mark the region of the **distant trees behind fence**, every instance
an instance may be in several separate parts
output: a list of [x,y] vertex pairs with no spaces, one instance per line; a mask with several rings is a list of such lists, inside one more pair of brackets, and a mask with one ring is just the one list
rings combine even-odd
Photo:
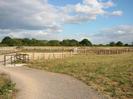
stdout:
[[2,42],[1,40],[1,45],[6,46],[92,46],[92,43],[87,39],[83,39],[82,41],[78,41],[74,39],[66,39],[61,41],[57,40],[39,40],[35,39],[23,38],[24,39],[17,38],[13,38],[6,36],[8,37],[3,38]]
[[86,39],[84,39],[80,41],[78,41],[74,39],[66,39],[61,41],[57,40],[39,40],[32,38],[34,39],[25,38],[21,39],[23,38],[12,38],[8,36],[4,38],[3,38],[2,42],[1,40],[0,46],[133,46],[133,43],[129,45],[130,44],[124,44],[124,43],[120,41],[116,42],[110,42],[110,43],[105,45],[101,44],[96,45],[92,44],[92,42],[90,40]]

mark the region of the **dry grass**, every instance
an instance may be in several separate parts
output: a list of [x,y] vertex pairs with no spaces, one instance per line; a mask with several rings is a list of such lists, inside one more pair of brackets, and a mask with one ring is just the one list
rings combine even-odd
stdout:
[[68,74],[75,77],[76,78],[81,80],[93,88],[104,94],[108,96],[110,96],[115,99],[133,99],[133,53],[125,53],[127,54],[113,55],[94,55],[96,54],[80,55],[74,56],[70,58],[61,59],[51,60],[40,60],[32,62],[29,66],[30,67],[47,70],[48,71],[60,73]]

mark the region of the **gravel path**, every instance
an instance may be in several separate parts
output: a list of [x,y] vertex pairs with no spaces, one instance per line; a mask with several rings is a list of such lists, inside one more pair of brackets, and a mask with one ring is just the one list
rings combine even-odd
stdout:
[[53,73],[39,70],[33,69],[26,67],[0,67],[0,72],[4,72],[10,74],[11,78],[16,84],[17,89],[19,90],[17,95],[17,99],[104,99],[102,96],[97,94],[97,92],[96,92],[91,89],[86,85],[80,81],[73,78],[69,76],[61,74]]

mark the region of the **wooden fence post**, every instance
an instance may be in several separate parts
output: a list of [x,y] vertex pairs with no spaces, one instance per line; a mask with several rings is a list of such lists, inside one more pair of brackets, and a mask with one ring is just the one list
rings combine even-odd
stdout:
[[6,66],[6,55],[4,55],[4,66]]
[[32,59],[34,62],[34,51],[32,55]]
[[11,66],[13,62],[12,61],[12,54],[11,57]]

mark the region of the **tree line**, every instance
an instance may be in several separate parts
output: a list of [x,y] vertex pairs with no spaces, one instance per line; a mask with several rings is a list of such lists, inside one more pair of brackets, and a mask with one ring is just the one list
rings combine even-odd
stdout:
[[17,38],[13,38],[6,36],[8,37],[3,38],[1,42],[1,45],[6,46],[92,46],[92,44],[88,39],[84,39],[80,41],[78,41],[74,39],[66,39],[61,41],[57,40],[39,40],[32,38],[34,39],[24,38],[23,39]]
[[101,44],[95,45],[96,44],[92,44],[92,42],[90,40],[86,39],[84,39],[80,41],[78,41],[74,39],[66,39],[61,41],[57,40],[39,40],[32,38],[33,39],[25,38],[21,39],[23,38],[12,38],[8,36],[4,38],[3,38],[0,44],[2,46],[133,46],[133,41],[131,45],[127,44],[124,44],[124,43],[120,41],[116,42],[110,42],[110,43],[105,45]]

